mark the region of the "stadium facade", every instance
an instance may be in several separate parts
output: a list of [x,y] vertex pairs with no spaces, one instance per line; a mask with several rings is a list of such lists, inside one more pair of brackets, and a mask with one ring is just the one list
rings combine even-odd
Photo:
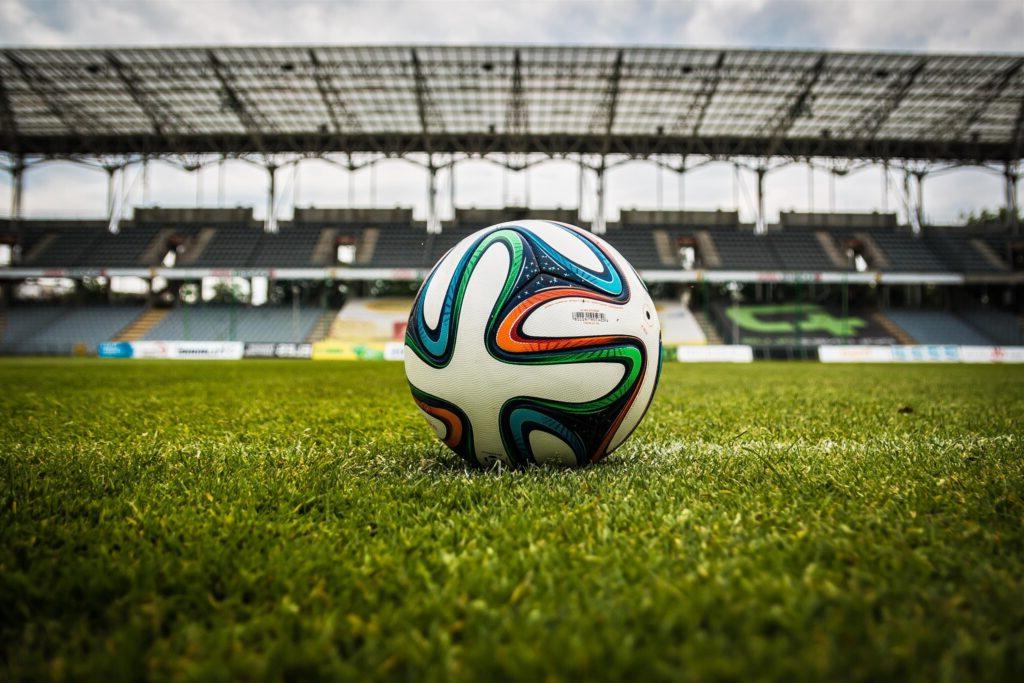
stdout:
[[[79,335],[87,348],[111,338],[180,338],[300,343],[349,334],[337,321],[342,300],[388,293],[406,294],[444,252],[472,231],[497,222],[533,216],[582,224],[577,210],[456,209],[450,222],[438,218],[437,174],[468,159],[484,158],[516,171],[547,159],[569,159],[594,176],[596,215],[585,226],[603,235],[631,261],[687,332],[675,342],[741,342],[790,354],[821,343],[1019,344],[1024,248],[1016,197],[1024,139],[1024,57],[632,48],[391,46],[381,47],[94,49],[8,49],[0,60],[0,141],[13,181],[12,216],[0,225],[9,258],[0,271],[4,295],[4,349],[18,351],[62,349]],[[641,158],[682,174],[709,162],[731,162],[751,168],[757,177],[754,221],[745,225],[736,211],[623,211],[615,224],[605,221],[605,173],[614,165]],[[402,156],[426,170],[427,220],[415,221],[411,209],[298,208],[290,221],[277,221],[279,168],[316,157],[350,168]],[[127,168],[169,158],[190,169],[223,158],[243,158],[267,169],[267,219],[257,222],[251,209],[138,209],[122,220],[127,196],[117,196],[115,180]],[[892,213],[852,214],[784,213],[770,224],[764,212],[764,178],[791,162],[825,165],[838,174],[871,163],[902,174],[905,223]],[[20,215],[27,168],[52,159],[100,165],[109,173],[108,216],[96,221],[27,220]],[[930,171],[980,165],[1004,176],[1006,203],[1001,219],[969,227],[925,225],[922,186]],[[202,306],[192,285],[216,278],[267,281],[273,301],[291,307],[246,306],[245,297],[228,296],[235,306]],[[56,278],[75,293],[45,307],[35,300]],[[130,299],[113,292],[111,282],[125,277],[145,282],[145,293]]]

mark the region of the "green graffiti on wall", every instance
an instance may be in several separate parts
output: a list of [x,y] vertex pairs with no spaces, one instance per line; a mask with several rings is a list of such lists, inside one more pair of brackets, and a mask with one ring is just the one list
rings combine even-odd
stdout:
[[820,305],[785,304],[777,305],[747,306],[726,309],[727,316],[744,331],[765,334],[805,333],[822,332],[837,336],[849,337],[857,335],[858,331],[869,324],[859,317],[835,317]]

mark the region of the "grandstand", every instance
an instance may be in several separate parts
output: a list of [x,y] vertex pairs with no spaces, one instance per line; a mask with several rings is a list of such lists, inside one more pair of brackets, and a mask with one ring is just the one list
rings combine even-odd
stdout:
[[[687,291],[696,316],[727,296],[714,288],[728,282],[746,283],[754,303],[813,295],[839,304],[835,290],[841,287],[852,300],[869,295],[863,316],[882,314],[915,343],[1010,344],[1020,341],[1020,323],[1013,308],[981,310],[975,303],[979,287],[1006,299],[1018,291],[1023,273],[1010,260],[1020,240],[1001,228],[968,231],[957,226],[932,226],[922,236],[914,236],[891,215],[832,215],[815,226],[810,215],[788,214],[761,236],[733,213],[723,212],[712,221],[700,212],[623,212],[627,222],[610,223],[604,236],[625,255],[649,283],[668,286],[664,310],[680,314],[673,303]],[[481,227],[513,217],[547,215],[513,208],[509,210],[460,210],[440,233],[428,233],[424,224],[413,221],[411,209],[359,210],[311,210],[300,211],[294,221],[281,221],[277,233],[265,233],[249,211],[138,209],[138,219],[124,222],[117,234],[108,232],[105,225],[88,221],[3,221],[0,234],[20,258],[2,271],[8,282],[28,282],[46,278],[84,279],[130,277],[180,284],[211,278],[262,278],[311,284],[334,281],[364,286],[374,280],[420,280],[429,266],[459,241]],[[148,295],[125,305],[38,305],[18,300],[9,286],[2,349],[6,352],[62,353],[112,339],[146,311],[168,309],[139,339],[230,340],[258,342],[314,342],[313,327],[327,313],[335,313],[309,298],[298,306],[227,304],[189,305]],[[694,317],[675,344],[702,343],[707,337]],[[737,341],[722,317],[707,316],[723,339]],[[941,296],[922,309],[921,293],[939,284]],[[861,254],[869,270],[858,270],[850,252]],[[340,262],[338,246],[350,246],[350,260]],[[555,217],[578,223],[577,217],[562,214]],[[168,253],[176,256],[173,265],[166,265]]]
[[[835,339],[823,334],[767,336],[738,330],[728,311],[742,307],[792,306],[870,325],[863,339],[928,344],[1018,344],[1024,255],[1016,204],[1017,176],[1022,155],[1024,86],[1019,57],[514,46],[496,47],[173,49],[11,49],[0,63],[0,87],[5,105],[0,144],[13,178],[12,217],[0,221],[0,241],[9,256],[0,268],[2,351],[12,353],[91,352],[105,340],[182,340],[304,343],[330,336],[349,339],[376,314],[367,299],[383,294],[408,295],[445,251],[481,227],[509,220],[537,218],[575,223],[602,235],[625,255],[660,299],[668,343],[681,345],[755,338],[769,348]],[[411,207],[297,207],[289,220],[279,219],[276,169],[314,155],[351,166],[352,154],[410,159],[424,166],[429,211],[418,219]],[[520,172],[528,154],[573,161],[596,178],[594,215],[581,216],[583,182],[575,209],[458,207],[452,194],[450,220],[439,219],[436,173],[475,156]],[[121,208],[112,182],[126,168],[161,158],[198,162],[238,155],[268,169],[267,217],[257,220],[253,208]],[[678,172],[709,162],[741,163],[756,172],[756,213],[747,223],[737,210],[621,210],[618,221],[606,218],[605,171],[616,162],[647,158]],[[774,223],[764,213],[764,177],[782,164],[823,159],[884,163],[905,173],[904,214],[783,212]],[[20,215],[26,167],[60,157],[106,167],[111,183],[108,215],[100,220],[27,219]],[[980,226],[924,225],[920,186],[931,167],[984,164],[1006,176],[1007,222]],[[241,287],[240,293],[213,295],[215,282]],[[298,109],[273,95],[283,89],[293,94]],[[272,294],[255,301],[257,283]]]

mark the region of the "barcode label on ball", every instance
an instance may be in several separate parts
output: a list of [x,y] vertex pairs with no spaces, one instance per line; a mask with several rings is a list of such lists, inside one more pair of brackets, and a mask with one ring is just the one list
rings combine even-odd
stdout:
[[574,311],[572,317],[573,321],[578,322],[607,322],[607,317],[604,312],[590,310]]

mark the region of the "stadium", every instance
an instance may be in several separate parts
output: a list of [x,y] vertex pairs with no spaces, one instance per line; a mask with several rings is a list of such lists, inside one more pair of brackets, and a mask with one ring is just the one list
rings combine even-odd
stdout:
[[[0,141],[11,186],[10,217],[0,219],[0,365],[4,394],[0,611],[4,671],[7,678],[714,679],[1015,679],[1024,673],[1024,467],[1020,458],[1024,429],[1024,247],[1018,182],[1024,150],[1024,54],[543,45],[405,45],[368,46],[7,47],[0,57]],[[401,369],[413,301],[437,261],[486,226],[536,220],[573,224],[607,241],[633,266],[656,304],[662,338],[661,384],[643,425],[607,461],[577,470],[475,471],[438,443],[417,414]],[[421,173],[423,207],[347,200],[305,207],[295,200],[300,169],[313,163],[376,174],[400,159]],[[808,207],[769,213],[770,178],[799,165],[838,179],[871,168],[882,179],[877,210],[854,212]],[[571,167],[577,184],[559,207],[509,204],[484,208],[459,197],[460,170],[483,161],[518,181],[549,162]],[[167,163],[195,175],[214,170],[223,189],[226,161],[247,163],[262,174],[262,203],[229,207],[224,197],[183,207],[146,202],[152,168]],[[24,214],[36,170],[64,163],[106,171],[106,213],[89,219]],[[1002,182],[1004,203],[954,225],[928,221],[928,179],[964,168],[983,168]],[[686,203],[686,178],[711,164],[730,168],[751,209]],[[658,170],[655,206],[608,207],[609,173],[634,162]],[[663,200],[663,178],[679,185],[674,207]]]

